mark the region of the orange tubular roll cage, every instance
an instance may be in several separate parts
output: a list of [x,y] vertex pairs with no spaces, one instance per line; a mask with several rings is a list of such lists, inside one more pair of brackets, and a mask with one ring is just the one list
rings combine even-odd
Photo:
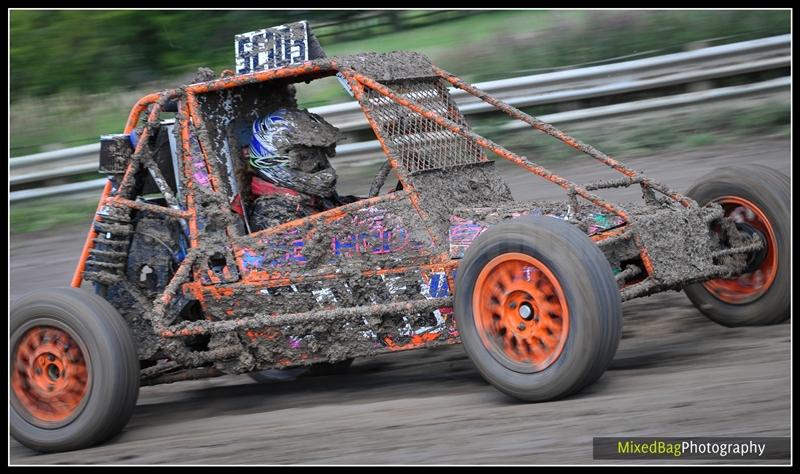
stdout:
[[[340,68],[333,59],[324,59],[267,71],[263,71],[232,77],[226,77],[145,96],[134,105],[128,117],[124,133],[129,134],[138,125],[142,113],[150,107],[148,123],[157,123],[161,105],[169,99],[180,98],[178,124],[181,128],[183,149],[187,150],[189,122],[196,127],[203,126],[196,98],[200,94],[243,86],[249,84],[281,79],[316,79],[341,72],[352,88],[392,167],[396,172],[412,204],[424,219],[428,216],[419,204],[413,185],[409,183],[379,132],[363,101],[363,91],[367,88],[465,138],[534,174],[562,187],[571,197],[578,196],[626,220],[630,218],[624,210],[592,193],[588,189],[557,175],[496,143],[460,126],[448,119],[395,92],[390,88],[352,69]],[[439,78],[490,104],[514,118],[529,124],[533,128],[552,136],[619,172],[632,183],[639,183],[645,192],[659,191],[685,207],[695,205],[692,201],[643,176],[619,162],[553,127],[494,98],[447,72],[434,66],[433,71]],[[189,226],[191,248],[197,247],[198,232],[191,180],[186,195],[187,211],[181,211],[166,207],[148,205],[111,196],[112,187],[110,179],[105,185],[97,209],[99,213],[108,202],[137,209],[145,205],[148,210],[187,219]],[[383,195],[338,208],[333,209],[253,234],[257,237],[300,225],[312,219],[332,218],[344,211],[368,206],[386,199]],[[77,287],[81,285],[84,268],[97,232],[92,228],[88,234],[70,286]],[[646,270],[649,274],[653,273],[652,263],[646,250],[638,238],[634,237]],[[133,159],[125,173],[122,184],[131,179],[137,165]],[[220,189],[217,176],[210,171],[212,189],[217,193]],[[134,151],[134,156],[141,152],[147,128]],[[189,264],[192,259],[187,258],[181,266]],[[234,242],[234,255],[238,253]],[[203,155],[208,167],[208,157]],[[229,238],[233,236],[228,228]]]

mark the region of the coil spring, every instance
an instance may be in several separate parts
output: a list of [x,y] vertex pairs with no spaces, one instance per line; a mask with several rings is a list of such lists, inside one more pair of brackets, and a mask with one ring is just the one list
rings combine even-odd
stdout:
[[109,284],[124,278],[128,255],[128,250],[133,229],[129,213],[121,213],[121,215],[102,215],[102,221],[95,219],[94,228],[97,234],[94,239],[94,247],[90,250],[84,273],[84,279],[104,284]]

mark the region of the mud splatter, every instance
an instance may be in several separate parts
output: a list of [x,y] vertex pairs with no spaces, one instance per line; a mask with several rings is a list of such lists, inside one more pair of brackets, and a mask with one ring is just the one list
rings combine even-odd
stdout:
[[342,68],[348,68],[371,77],[380,82],[417,78],[430,78],[436,76],[429,58],[421,53],[394,51],[386,53],[367,53],[337,57],[332,60]]
[[212,69],[204,67],[199,67],[190,82],[191,84],[210,81],[216,79],[217,77],[215,73]]

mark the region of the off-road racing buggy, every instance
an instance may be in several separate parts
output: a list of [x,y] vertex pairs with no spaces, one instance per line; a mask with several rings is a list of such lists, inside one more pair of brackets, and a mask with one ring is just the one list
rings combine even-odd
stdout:
[[[13,307],[9,321],[11,434],[24,445],[44,452],[78,449],[102,442],[121,430],[132,415],[140,385],[309,364],[333,371],[344,369],[353,358],[461,342],[478,371],[498,389],[520,400],[541,402],[571,395],[597,380],[610,364],[621,336],[621,301],[682,288],[700,311],[726,326],[777,324],[789,318],[789,178],[762,166],[729,167],[703,177],[683,195],[553,127],[473,87],[414,53],[365,54],[326,59],[303,52],[298,64],[234,74],[143,97],[133,107],[122,135],[104,139],[100,170],[109,176],[70,288],[31,292]],[[386,165],[377,173],[368,198],[256,232],[248,232],[246,215],[235,212],[232,202],[248,203],[235,127],[294,102],[292,86],[338,74],[347,83],[387,156]],[[450,95],[449,87],[456,87],[619,172],[619,178],[579,185],[472,131]],[[563,188],[564,201],[516,202],[489,157],[491,153]],[[598,196],[599,190],[640,186],[642,202],[624,207]],[[267,39],[246,61],[276,46]],[[390,172],[399,185],[380,193]],[[93,282],[96,295],[79,288],[83,281]],[[161,121],[168,110],[176,111],[173,121]]]

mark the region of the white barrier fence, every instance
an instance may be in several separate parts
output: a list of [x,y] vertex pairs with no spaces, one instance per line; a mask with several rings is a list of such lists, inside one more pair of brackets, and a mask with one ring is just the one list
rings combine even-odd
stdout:
[[[791,63],[791,35],[781,35],[773,37],[618,63],[479,83],[474,85],[518,108],[540,105],[563,103],[660,88],[789,67]],[[560,124],[655,110],[717,100],[727,100],[791,89],[791,77],[783,77],[761,82],[668,96],[540,116],[543,121]],[[10,159],[10,186],[51,181],[97,170],[98,143]],[[356,101],[311,108],[345,133],[369,128]],[[10,192],[10,202],[16,202],[43,197],[84,193],[103,188],[105,177],[94,180],[40,187]],[[336,165],[367,165],[379,160],[380,147],[376,141],[343,144],[337,147]],[[470,115],[494,111],[493,107],[455,88],[451,93],[464,114]],[[503,128],[509,130],[527,127],[523,122],[507,123]]]

